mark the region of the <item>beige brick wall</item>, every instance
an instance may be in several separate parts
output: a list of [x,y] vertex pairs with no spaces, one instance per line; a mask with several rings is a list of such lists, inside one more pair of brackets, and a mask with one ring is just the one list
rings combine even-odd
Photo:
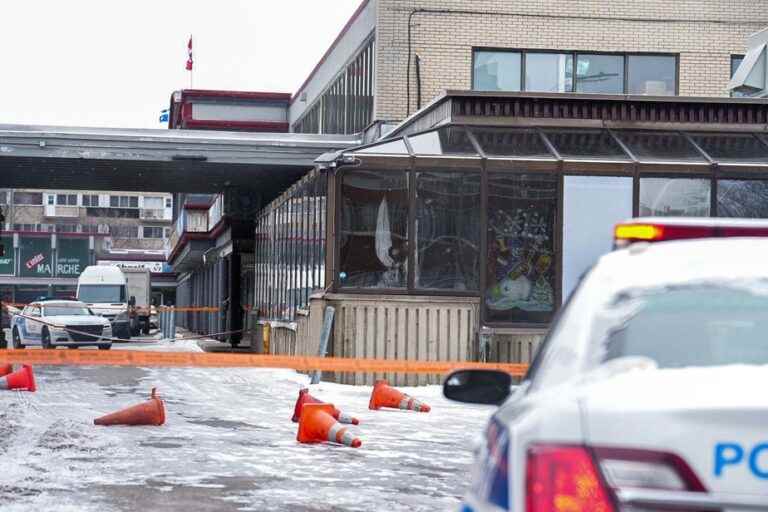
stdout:
[[[415,13],[412,18],[412,54],[418,53],[421,58],[422,80],[422,106],[445,89],[471,89],[472,47],[488,47],[630,52],[658,52],[679,54],[679,93],[686,96],[727,96],[725,88],[730,76],[730,54],[744,53],[745,36],[768,25],[768,0],[538,0],[517,2],[497,0],[378,0],[377,51],[376,118],[380,120],[400,120],[406,116],[406,72],[409,14],[415,9],[470,10],[474,13]],[[411,69],[411,113],[415,108],[415,76]]]

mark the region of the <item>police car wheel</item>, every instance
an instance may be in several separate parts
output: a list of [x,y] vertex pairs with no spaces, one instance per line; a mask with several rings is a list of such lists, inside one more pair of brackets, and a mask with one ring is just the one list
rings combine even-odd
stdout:
[[12,344],[14,349],[23,349],[26,347],[25,346],[21,341],[20,335],[17,328],[14,328],[12,332]]
[[42,332],[41,341],[43,350],[44,349],[50,349],[54,348],[51,342],[50,335],[50,334],[47,328],[44,328]]

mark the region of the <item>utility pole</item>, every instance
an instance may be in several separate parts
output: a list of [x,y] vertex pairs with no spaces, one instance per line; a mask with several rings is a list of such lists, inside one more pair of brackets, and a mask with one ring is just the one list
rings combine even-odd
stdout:
[[[7,340],[6,340],[3,322],[4,314],[4,310],[2,302],[2,292],[0,292],[0,349],[7,349]],[[5,218],[2,207],[0,207],[0,231],[4,230],[5,224]],[[1,242],[0,245],[0,257],[4,257],[7,249]]]

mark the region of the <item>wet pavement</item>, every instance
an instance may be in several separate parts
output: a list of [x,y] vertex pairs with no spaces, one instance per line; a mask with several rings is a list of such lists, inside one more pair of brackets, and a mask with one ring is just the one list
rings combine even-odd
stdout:
[[[145,510],[193,511],[276,510],[319,511],[396,510],[420,511],[455,509],[466,487],[473,446],[493,408],[456,404],[443,399],[437,386],[407,390],[433,406],[429,414],[400,411],[368,411],[367,406],[371,388],[322,383],[312,387],[312,394],[361,419],[361,425],[350,429],[364,441],[360,449],[331,445],[303,445],[295,442],[297,427],[290,419],[298,392],[308,381],[306,376],[287,370],[170,368],[73,367],[36,367],[37,393],[9,392],[0,393],[0,510],[124,511]],[[155,386],[166,403],[167,421],[163,427],[94,427],[93,418],[148,399],[150,389]],[[194,341],[169,342],[147,339],[118,347],[145,350],[200,350]]]

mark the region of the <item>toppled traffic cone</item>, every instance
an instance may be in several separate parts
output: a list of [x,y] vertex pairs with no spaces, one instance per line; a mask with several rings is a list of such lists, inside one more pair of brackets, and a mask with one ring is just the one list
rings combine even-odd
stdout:
[[[309,389],[304,388],[299,391],[299,396],[296,402],[292,419],[293,422],[298,422],[299,420],[302,408],[306,404],[319,404],[326,403],[309,394]],[[339,423],[346,424],[352,424],[357,425],[360,423],[358,419],[342,412],[338,409],[334,407],[334,411],[332,415]]]
[[156,388],[152,388],[150,400],[101,417],[94,420],[95,425],[111,426],[112,425],[154,425],[159,426],[164,424],[165,420],[165,409],[163,401],[156,396]]
[[13,372],[13,365],[11,364],[7,364],[3,365],[0,365],[0,377],[6,376],[7,375]]
[[301,443],[319,443],[328,441],[356,448],[361,446],[361,440],[353,436],[346,427],[342,427],[333,417],[334,406],[332,404],[316,403],[306,403],[301,409],[297,439]]
[[21,369],[17,371],[0,378],[0,390],[13,390],[15,389],[36,392],[36,385],[32,368],[30,365],[22,365]]
[[377,410],[383,407],[417,411],[418,412],[428,412],[431,410],[430,406],[416,399],[389,386],[387,380],[376,380],[369,402],[369,409],[373,410]]

